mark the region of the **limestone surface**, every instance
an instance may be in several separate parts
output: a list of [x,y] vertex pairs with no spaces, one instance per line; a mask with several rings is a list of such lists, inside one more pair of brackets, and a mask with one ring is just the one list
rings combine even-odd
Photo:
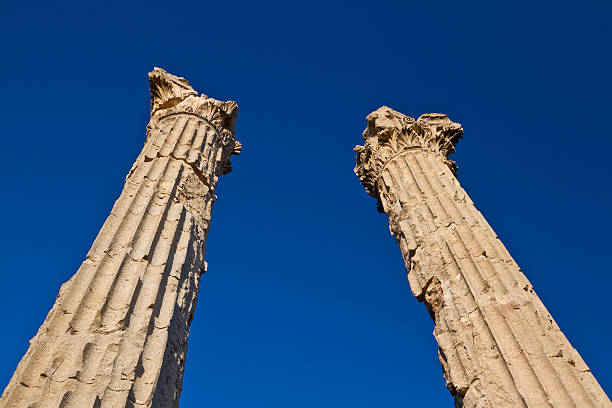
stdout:
[[356,146],[357,164],[355,171],[367,192],[378,200],[380,210],[388,214],[391,234],[395,237],[403,255],[412,292],[426,307],[435,322],[434,335],[439,345],[438,352],[447,386],[454,397],[456,406],[469,408],[536,407],[612,407],[610,401],[578,353],[571,345],[544,306],[527,279],[490,226],[457,181],[455,164],[448,159],[463,132],[461,126],[442,114],[425,114],[415,120],[385,106],[368,115],[364,146]]
[[207,270],[204,254],[218,178],[231,170],[230,156],[240,152],[240,143],[234,139],[237,107],[234,101],[222,102],[196,93],[185,79],[156,68],[149,75],[151,91],[151,114],[145,146],[127,176],[123,190],[79,270],[60,290],[56,302],[17,368],[0,400],[0,408],[57,408],[178,407],[187,348],[187,339],[196,304],[201,274]]

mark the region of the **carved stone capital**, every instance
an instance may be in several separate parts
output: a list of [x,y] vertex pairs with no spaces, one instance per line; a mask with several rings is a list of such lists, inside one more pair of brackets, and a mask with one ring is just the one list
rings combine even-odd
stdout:
[[156,67],[149,74],[149,78],[151,98],[151,114],[152,118],[164,117],[176,113],[192,113],[198,115],[211,122],[218,131],[226,129],[234,133],[234,123],[237,117],[237,104],[233,101],[221,101],[211,98],[204,94],[199,96],[186,79],[171,74],[160,68]]
[[461,125],[450,120],[447,115],[435,113],[423,114],[417,120],[384,106],[367,116],[367,127],[363,134],[365,142],[363,146],[359,145],[353,149],[357,152],[355,173],[359,178],[368,193],[378,200],[377,182],[381,172],[388,161],[400,154],[411,149],[425,150],[438,155],[455,172],[456,164],[447,157],[455,151],[455,145],[459,140],[463,132]]
[[219,174],[228,174],[232,168],[230,160],[230,156],[240,154],[242,146],[235,138],[235,123],[238,113],[238,107],[235,101],[221,101],[211,98],[204,94],[198,95],[185,78],[173,75],[160,68],[156,67],[149,74],[149,78],[151,98],[151,120],[146,134],[150,135],[150,129],[154,128],[156,122],[171,115],[182,114],[191,114],[196,115],[207,121],[217,130],[221,143],[224,147],[223,152],[222,166]]
[[197,96],[197,93],[185,78],[173,75],[158,67],[154,67],[153,71],[148,74],[149,78],[151,98],[151,116],[153,116],[157,111],[173,107],[177,105],[190,96]]

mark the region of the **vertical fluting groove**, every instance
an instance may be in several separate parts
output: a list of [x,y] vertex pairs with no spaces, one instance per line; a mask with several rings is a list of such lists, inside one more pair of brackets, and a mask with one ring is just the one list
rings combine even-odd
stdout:
[[197,295],[199,287],[199,271],[201,266],[204,247],[196,243],[192,234],[187,245],[187,252],[185,262],[180,268],[180,276],[174,306],[174,312],[171,317],[169,324],[171,328],[166,339],[165,355],[163,365],[171,367],[176,365],[180,367],[177,378],[166,375],[170,370],[162,366],[152,398],[152,406],[167,406],[177,399],[181,392],[182,388],[181,384],[184,371],[185,356],[187,351],[187,338],[192,315],[197,301]]
[[[483,315],[483,321],[487,327],[487,331],[491,333],[500,352],[500,356],[506,360],[506,365],[512,367],[521,363],[523,368],[531,366],[525,366],[524,360],[510,359],[511,365],[507,359],[515,353],[504,353],[505,346],[503,341],[504,337],[495,336],[495,332],[492,327],[500,327],[500,318],[495,314],[487,313],[486,308],[479,304],[480,294],[488,290],[489,285],[482,275],[479,269],[469,256],[469,252],[459,235],[455,225],[450,225],[455,239],[447,246],[449,254],[454,264],[458,266],[457,270],[472,294],[471,298],[474,299],[475,307],[484,312]],[[399,159],[401,172],[409,175],[410,179],[405,185],[415,187],[413,191],[417,190],[420,203],[414,204],[419,208],[425,207],[427,210],[420,212],[427,215],[426,221],[434,225],[437,217],[427,204],[427,196],[434,193],[432,190],[425,192],[423,186],[427,185],[423,177],[416,178],[418,173],[413,170],[405,154],[397,158]],[[468,259],[467,264],[460,261],[460,259]],[[517,382],[513,380],[513,387]]]
[[[157,123],[151,123],[154,128],[153,136],[147,142],[147,146],[145,146],[145,157],[152,159],[158,156],[160,151],[167,140],[175,132],[176,128],[181,127],[180,116],[174,116],[171,120],[161,121]],[[166,131],[165,124],[169,124],[169,125]]]
[[[144,374],[140,376],[133,382],[130,392],[134,397],[129,398],[137,405],[147,406],[152,401],[153,393],[159,376],[162,360],[156,357],[160,350],[165,348],[172,311],[176,302],[177,289],[180,276],[176,276],[176,272],[180,272],[180,268],[187,256],[188,244],[191,238],[191,218],[187,220],[187,228],[178,228],[172,241],[171,248],[172,257],[167,264],[156,302],[156,308],[150,319],[147,337],[138,363]],[[185,223],[186,214],[183,210],[181,217],[181,224]]]
[[[493,332],[500,332],[496,336],[498,340],[497,343],[500,347],[506,361],[510,358],[510,367],[519,366],[522,374],[518,382],[522,384],[523,389],[529,388],[529,396],[537,399],[537,403],[544,403],[548,398],[546,391],[535,372],[533,365],[529,360],[525,352],[520,346],[506,321],[497,313],[491,310],[485,313],[485,320],[488,326],[496,328]],[[460,226],[456,224],[452,226],[453,245],[451,245],[451,254],[460,266],[461,274],[473,291],[478,307],[482,310],[488,310],[487,305],[482,303],[481,296],[493,290],[492,285],[483,275],[479,267],[472,257],[469,249],[459,231]],[[420,183],[416,184],[424,198],[423,203],[427,203],[426,197],[435,193],[426,180],[426,174],[415,167],[414,155],[419,153],[407,153],[403,155],[406,167],[414,179],[419,174]],[[503,291],[508,292],[501,281],[497,279]],[[432,221],[438,218],[428,205],[433,217]],[[539,389],[537,390],[529,386],[538,383]],[[503,352],[510,347],[512,352]],[[423,189],[423,186],[428,186],[428,189]],[[515,378],[520,376],[515,373]],[[493,292],[489,296],[497,294]]]
[[163,157],[170,156],[174,153],[176,148],[184,134],[189,133],[188,129],[192,123],[192,118],[188,116],[184,117],[184,118],[179,116],[176,120],[185,120],[178,128],[178,132],[172,132],[168,138],[167,137],[165,141],[158,154]]
[[[145,216],[146,209],[159,197],[153,193],[154,187],[158,182],[153,180],[150,184],[144,183],[126,212],[125,223],[121,223],[114,238],[111,242],[107,253],[100,264],[89,284],[84,296],[74,314],[69,327],[73,333],[96,331],[92,329],[93,320],[98,312],[94,305],[102,301],[109,290],[108,284],[112,282],[118,271],[124,270],[129,262],[129,253],[125,253],[120,259],[119,265],[110,254],[115,246],[126,247],[128,242],[131,242]],[[87,341],[89,337],[81,336],[71,336],[68,342],[64,341],[58,344],[52,352],[54,361],[59,361],[54,366],[54,372],[49,376],[49,381],[64,381],[72,375],[73,367],[78,366],[74,362],[81,349]],[[173,167],[171,163],[166,160],[167,164],[159,176],[159,184],[163,183],[167,179],[173,179],[172,174],[168,176]],[[104,260],[111,260],[110,268],[105,268]],[[116,258],[119,253],[124,251],[119,251],[114,254]],[[64,356],[68,356],[67,365]],[[134,217],[128,217],[131,213]],[[103,304],[101,310],[105,309]],[[175,179],[176,184],[179,179]]]
[[[146,265],[147,258],[144,256],[150,253],[152,243],[164,224],[159,222],[166,214],[172,202],[170,197],[175,195],[180,175],[179,168],[179,177],[173,177],[171,172],[169,179],[175,181],[172,185],[172,190],[167,192],[162,189],[151,199],[143,212],[143,216],[134,234],[132,249],[126,259],[127,263],[120,268],[115,275],[115,279],[109,291],[106,300],[101,309],[101,315],[99,327],[89,331],[96,334],[96,343],[101,342],[100,337],[107,337],[117,331],[124,330],[128,307],[132,302],[132,297]],[[95,372],[103,355],[97,354],[91,358],[83,361],[83,370],[89,370]],[[86,394],[85,385],[80,383],[77,387],[74,406],[79,407],[81,396]],[[165,172],[161,177],[160,183],[166,181],[167,174]],[[181,166],[173,162],[165,168]],[[155,229],[156,233],[151,232]]]
[[[453,207],[457,215],[455,219],[464,218],[469,228],[470,232],[474,234],[475,242],[486,247],[487,259],[491,258],[491,254],[502,262],[503,271],[499,271],[494,265],[492,266],[498,273],[499,279],[507,279],[507,277],[513,277],[517,286],[518,284],[515,268],[508,268],[506,263],[499,253],[498,246],[503,245],[499,240],[486,221],[484,226],[474,215],[474,211],[469,211],[476,208],[472,205],[465,202],[459,204],[456,200],[450,199],[448,204]],[[443,169],[443,172],[436,171],[435,166],[437,163],[435,158],[427,154],[417,155],[417,161],[421,163],[428,163],[421,168],[424,173],[431,175],[431,179],[440,186],[438,195],[446,198],[453,197],[458,193],[457,189],[451,190],[448,183],[442,184],[441,180],[442,176],[446,176],[448,169]],[[461,211],[460,205],[467,207],[467,211]]]
[[[520,338],[517,337],[520,347],[538,379],[545,379],[546,383],[542,384],[548,398],[563,406],[575,406],[568,393],[561,383],[561,379],[559,374],[548,359],[537,359],[538,361],[530,361],[529,356],[535,353],[526,353],[527,345],[520,342]],[[492,269],[493,273],[488,274],[498,281],[498,287],[503,288],[503,293],[507,294],[509,290],[503,279],[507,275],[502,271],[496,270],[496,264],[490,260],[491,251],[489,256],[484,256],[485,259],[483,267]],[[478,253],[486,254],[479,243],[490,243],[490,241],[483,236],[477,237],[478,228],[471,229],[467,228],[463,232],[467,234],[472,234],[473,241],[473,247],[476,247]],[[418,164],[421,172],[428,180],[433,187],[432,179],[439,179],[430,172],[426,172],[420,164],[425,153],[412,155],[414,163]],[[508,327],[516,338],[512,325],[521,326],[521,319],[511,321],[506,317]],[[541,336],[534,336],[535,342],[542,348],[540,344]],[[495,257],[497,252],[492,245],[488,245],[496,252],[491,253]],[[441,193],[434,188],[435,193],[438,195]],[[469,220],[468,215],[464,213],[466,220]],[[466,248],[465,239],[461,238]],[[472,258],[476,254],[471,254]]]
[[[396,179],[400,179],[402,174],[407,176],[407,180],[402,180],[403,184],[399,184],[396,180],[393,180],[393,187],[403,195],[403,187],[410,191],[418,202],[413,205],[418,209],[422,208],[422,204],[426,202],[425,195],[406,160],[400,156],[397,159],[398,163],[398,167],[392,164],[387,166],[391,175],[395,169],[397,173]],[[474,283],[465,275],[464,270],[459,265],[457,258],[453,253],[451,247],[447,244],[448,253],[445,257],[442,251],[443,262],[448,263],[450,261],[457,265],[456,272],[458,273],[454,276],[460,276],[465,283],[467,288],[471,294],[470,299],[472,299],[474,308],[481,311],[478,305],[478,293],[482,291],[482,283],[480,291],[473,288]],[[435,216],[427,206],[427,211],[417,211],[421,216],[425,222],[433,224],[435,221]],[[483,321],[487,329],[486,331],[494,338],[492,329],[483,314]],[[507,383],[506,386],[511,385],[515,387],[513,379],[511,383]],[[425,231],[424,227],[419,227],[419,231]],[[456,308],[454,303],[448,307]],[[421,232],[421,236],[425,238],[425,233]],[[448,276],[442,276],[442,280],[448,278]],[[497,339],[494,343],[499,347]],[[503,354],[500,352],[500,357],[504,358]],[[444,273],[445,269],[443,269],[439,272]],[[405,214],[410,214],[410,212],[405,212]],[[482,282],[481,275],[479,281]]]
[[[77,331],[84,331],[89,328],[97,312],[97,305],[101,302],[105,302],[107,296],[111,285],[118,271],[131,259],[129,251],[133,242],[135,236],[142,221],[146,219],[146,209],[158,198],[164,201],[168,200],[168,197],[160,197],[153,193],[154,190],[152,185],[143,195],[141,200],[135,200],[136,208],[131,207],[125,220],[127,221],[123,229],[119,229],[119,238],[113,241],[110,252],[118,251],[114,257],[109,254],[105,259],[109,259],[112,266],[108,268],[99,268],[97,272],[89,286],[89,290],[83,298],[80,305],[71,322],[71,327]],[[160,178],[160,185],[164,183],[167,179],[174,179],[174,184],[178,183],[178,171],[171,161]],[[117,266],[117,259],[120,255],[120,266]],[[121,246],[121,248],[114,248],[114,246]],[[153,223],[154,220],[148,220]]]
[[118,401],[125,401],[128,397],[129,390],[134,379],[140,374],[136,372],[140,355],[148,334],[149,323],[153,314],[158,294],[161,289],[166,262],[162,261],[171,257],[171,245],[157,245],[163,237],[166,242],[169,236],[175,236],[177,231],[181,229],[181,224],[185,218],[177,219],[176,213],[182,210],[181,206],[176,204],[172,206],[161,230],[165,233],[164,237],[160,235],[156,236],[155,252],[159,257],[150,261],[144,274],[142,287],[147,289],[140,293],[133,310],[130,325],[127,329],[113,364],[111,381],[105,390],[102,407],[114,407]]
[[182,391],[182,381],[185,369],[185,364],[188,345],[187,342],[191,323],[193,319],[198,298],[205,246],[199,245],[192,239],[189,245],[192,250],[188,253],[194,255],[187,267],[183,264],[181,281],[182,281],[175,306],[175,312],[170,323],[172,328],[169,332],[171,336],[167,342],[164,360],[163,364],[170,366],[175,365],[179,367],[179,375],[175,378],[166,374],[169,370],[162,368],[162,375],[160,375],[153,399],[153,406],[171,405],[172,401],[177,400]]
[[210,142],[211,136],[214,132],[213,128],[207,125],[202,132],[202,136],[199,141],[196,139],[194,146],[194,151],[199,152],[205,152],[203,153],[210,157],[211,149],[206,149],[206,148]]
[[[109,240],[108,245],[101,244],[97,247],[98,238],[89,254],[93,254],[93,250],[100,250],[105,256],[94,263],[90,263],[86,260],[84,266],[77,273],[70,283],[69,290],[66,291],[66,298],[58,300],[58,307],[54,308],[55,312],[51,312],[49,318],[49,323],[46,327],[46,331],[41,333],[42,337],[41,339],[42,343],[39,347],[30,349],[33,354],[27,362],[24,371],[26,375],[22,378],[21,383],[29,383],[28,387],[39,386],[40,380],[52,381],[47,377],[52,373],[46,373],[45,377],[39,376],[40,367],[48,365],[51,358],[53,358],[53,352],[58,345],[52,338],[49,342],[46,337],[59,335],[66,332],[70,326],[69,319],[79,310],[78,306],[81,302],[76,299],[83,297],[91,283],[91,280],[104,264],[103,262],[108,258],[108,254],[106,253],[117,237],[117,230],[123,225],[123,221],[115,226],[112,231],[108,231],[103,227],[99,237],[101,238],[107,233],[112,233],[113,238]],[[125,213],[127,213],[139,194],[137,192],[133,199],[127,201],[127,207]],[[141,184],[138,192],[147,187],[145,184]],[[101,246],[107,247],[102,251]]]
[[222,151],[215,148],[215,139],[207,137],[205,147],[205,155],[203,156],[202,163],[199,168],[213,175],[217,174],[217,163],[222,152]]
[[[467,383],[466,363],[462,359],[460,353],[457,352],[457,347],[461,344],[461,340],[451,336],[447,336],[439,338],[439,342],[443,344],[445,341],[450,343],[450,347],[444,347],[445,352],[441,358],[453,359],[454,361],[459,362],[460,372],[453,371],[453,377],[463,377],[463,380],[456,380],[455,383]],[[387,168],[390,176],[390,180],[393,186],[400,192],[400,196],[406,194],[398,187],[402,185],[397,181],[402,178],[395,166],[388,166]],[[448,328],[448,324],[443,314],[440,314],[437,322],[444,327]],[[423,199],[423,192],[417,188],[412,193],[413,196]],[[400,199],[400,204],[405,206],[408,202],[408,197],[404,197]],[[450,313],[456,314],[456,310],[454,306],[450,308]],[[427,288],[427,283],[419,285],[422,288]],[[417,232],[420,236],[423,233]],[[419,231],[423,230],[419,227]]]
[[[476,268],[476,276],[480,284],[479,289],[473,289],[474,284],[469,275],[464,275],[464,269],[457,267],[458,274],[466,284],[467,289],[469,290],[471,294],[470,299],[472,299],[474,307],[478,310],[480,310],[477,301],[479,292],[482,292],[484,286],[483,283],[483,278]],[[409,186],[414,185],[418,192],[421,203],[415,205],[421,205],[426,202],[424,192],[420,189],[413,171],[406,159],[401,163],[407,167],[402,168],[409,173],[413,181],[405,184]],[[456,265],[458,265],[457,260],[450,246],[447,246],[448,252],[447,258],[452,258],[452,262]],[[492,331],[486,317],[482,315],[483,321],[487,328],[487,332],[492,334]],[[515,385],[514,380],[506,383],[506,387],[510,386],[514,389]],[[433,222],[434,218],[432,213],[431,219],[427,221]],[[495,341],[496,347],[499,349],[498,341]],[[500,351],[500,356],[504,358],[501,352]]]
[[357,161],[355,171],[368,193],[378,199],[379,207],[389,216],[390,230],[398,242],[408,273],[408,278],[413,294],[425,304],[436,324],[434,331],[448,388],[455,397],[456,406],[469,408],[498,407],[612,407],[611,403],[576,351],[571,346],[504,245],[461,187],[454,174],[456,167],[448,158],[462,133],[461,127],[442,114],[426,114],[415,120],[385,106],[367,116],[368,125],[364,133],[365,145],[356,147]]
[[[129,262],[132,264],[147,260],[146,256],[150,253],[152,241],[159,233],[160,221],[165,215],[172,202],[171,197],[175,195],[177,190],[181,173],[180,167],[177,171],[178,175],[172,174],[174,180],[171,190],[167,192],[162,190],[150,200],[147,207],[143,213],[143,217],[135,232],[133,239],[133,245],[129,254]],[[107,309],[116,310],[120,309],[120,303],[125,303],[122,291],[115,291],[117,282],[123,278],[128,281],[136,275],[132,273],[127,276],[123,276],[122,271],[119,271],[102,309],[102,322],[104,326]],[[172,167],[178,167],[176,162],[172,162]],[[124,288],[129,285],[118,285],[119,288]],[[158,231],[154,234],[150,233],[154,230]],[[164,176],[162,176],[162,184],[164,181]]]
[[178,140],[175,148],[173,154],[174,157],[178,159],[185,159],[186,153],[190,148],[197,134],[199,125],[200,123],[199,119],[193,117],[189,119],[189,126],[184,132],[180,139]]
[[[547,399],[551,401],[553,406],[573,407],[575,405],[566,389],[563,386],[558,374],[548,359],[544,357],[541,346],[539,350],[531,346],[531,342],[535,339],[534,343],[539,346],[539,332],[535,337],[533,332],[525,330],[523,323],[523,318],[522,313],[504,313],[503,317],[518,346],[523,352],[528,362],[532,368],[534,375],[538,380],[545,391]],[[520,312],[522,311],[522,306],[504,305],[500,305],[499,308],[512,308]],[[520,335],[521,332],[531,332],[532,336],[526,338]]]
[[519,392],[514,378],[508,364],[503,355],[497,340],[494,336],[492,329],[487,322],[483,311],[479,308],[473,291],[470,287],[468,283],[462,275],[461,268],[454,256],[448,243],[444,243],[441,251],[445,258],[451,261],[445,266],[451,271],[450,276],[462,277],[458,281],[459,285],[464,286],[464,292],[457,289],[457,295],[449,288],[449,298],[459,302],[452,302],[452,307],[461,302],[460,295],[470,300],[471,310],[462,310],[460,316],[467,316],[471,323],[471,334],[474,339],[482,339],[484,346],[480,349],[489,351],[494,350],[493,358],[487,358],[483,361],[479,359],[474,359],[474,365],[487,365],[492,373],[498,376],[502,376],[500,387],[502,392],[511,394],[512,401],[522,401],[524,406],[525,404],[523,399]]
[[[543,388],[547,389],[547,396],[562,406],[576,406],[563,384],[558,371],[549,359],[538,358],[539,362],[529,362],[536,376],[552,384],[542,384]],[[503,270],[499,271],[496,267],[497,263],[492,262],[491,258],[499,258],[498,250],[494,247],[493,241],[483,234],[479,235],[481,228],[466,228],[464,232],[472,234],[474,246],[477,247],[477,253],[487,253],[487,251],[483,250],[481,244],[488,245],[488,256],[484,256],[485,260],[485,268],[491,268],[494,272],[489,274],[499,282],[498,287],[502,287],[504,295],[509,292],[508,284],[504,282],[504,278],[508,276],[507,272],[509,272],[506,263],[502,263]],[[532,355],[539,356],[544,355],[542,346],[540,343],[543,338],[548,340],[548,336],[533,336],[532,340],[536,343],[540,350],[540,353],[525,353],[528,348],[524,341],[520,346],[527,359]],[[425,171],[425,166],[420,166],[421,172],[430,180],[437,180],[432,185],[436,184],[442,186],[439,182],[439,178],[434,176],[433,171]],[[514,332],[512,326],[522,326],[521,319],[516,319],[512,322],[506,317],[507,324],[515,337],[520,340]],[[414,155],[415,162],[419,164],[423,162],[423,156],[429,156],[424,153]],[[464,218],[469,222],[471,214],[466,210]],[[518,282],[515,280],[509,283],[509,286],[518,287]],[[443,191],[434,189],[439,196]],[[573,385],[568,388],[578,391]],[[507,301],[506,296],[504,296],[504,301]]]
[[[197,299],[204,247],[208,232],[218,176],[215,171],[219,165],[228,170],[230,156],[239,152],[240,145],[233,139],[237,105],[233,102],[222,102],[197,94],[183,78],[176,77],[156,68],[150,75],[152,107],[145,145],[128,174],[122,191],[77,273],[61,288],[58,297],[0,399],[0,408],[87,408],[152,407],[159,378],[172,389],[155,400],[155,407],[166,408],[178,406],[190,322]],[[205,164],[212,156],[217,162],[212,166]]]
[[209,126],[207,123],[203,122],[198,126],[194,139],[188,149],[186,153],[186,159],[187,163],[192,164],[200,154],[200,152],[204,152],[203,146]]

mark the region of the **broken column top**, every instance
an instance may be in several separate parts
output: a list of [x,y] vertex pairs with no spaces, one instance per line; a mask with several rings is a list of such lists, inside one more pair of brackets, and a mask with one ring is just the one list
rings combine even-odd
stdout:
[[190,96],[197,96],[197,93],[185,78],[173,75],[158,67],[154,67],[153,71],[148,74],[149,78],[151,98],[151,115],[160,110],[167,109],[175,106]]
[[234,101],[221,101],[211,98],[204,94],[199,95],[185,78],[173,75],[160,68],[156,67],[149,74],[149,79],[151,98],[151,115],[152,119],[180,112],[192,113],[203,117],[211,122],[217,130],[226,129],[235,135],[235,124],[238,106]]
[[430,113],[421,115],[417,120],[385,106],[367,115],[367,126],[363,134],[365,142],[363,146],[359,145],[353,149],[357,152],[355,173],[359,178],[368,193],[378,200],[377,181],[380,173],[388,161],[405,151],[412,149],[425,150],[440,155],[441,159],[448,164],[452,170],[456,171],[456,164],[447,157],[455,151],[455,145],[462,136],[463,132],[461,125],[450,120],[447,115],[438,113]]
[[233,101],[221,101],[211,98],[204,94],[199,95],[185,78],[173,75],[160,68],[156,67],[149,74],[149,79],[151,98],[151,120],[148,126],[147,137],[151,134],[151,130],[157,128],[159,121],[172,115],[179,114],[196,115],[214,127],[218,133],[221,144],[229,148],[223,151],[226,158],[220,174],[226,174],[232,169],[229,156],[241,154],[242,144],[235,139],[235,121],[237,117],[238,105]]

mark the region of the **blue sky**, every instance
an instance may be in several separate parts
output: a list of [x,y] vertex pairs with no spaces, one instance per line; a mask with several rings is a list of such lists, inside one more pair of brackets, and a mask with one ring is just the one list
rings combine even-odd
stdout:
[[610,258],[612,146],[609,118],[612,106],[610,2],[522,1],[508,2],[331,2],[110,2],[6,3],[0,13],[1,82],[0,121],[4,157],[0,164],[4,199],[0,201],[2,266],[0,382],[3,388],[54,301],[60,285],[76,271],[122,188],[124,178],[143,144],[149,108],[147,73],[155,65],[187,78],[196,90],[218,99],[234,99],[239,105],[237,136],[244,146],[243,154],[233,160],[234,171],[221,179],[206,256],[210,271],[204,277],[190,341],[181,407],[362,407],[453,406],[443,380],[428,312],[411,295],[400,253],[387,229],[387,221],[353,175],[354,145],[360,143],[366,115],[383,104],[410,115],[443,111],[466,130],[454,156],[459,166],[459,180],[528,276],[545,304],[607,392],[612,389],[612,357],[606,348],[612,335]]

